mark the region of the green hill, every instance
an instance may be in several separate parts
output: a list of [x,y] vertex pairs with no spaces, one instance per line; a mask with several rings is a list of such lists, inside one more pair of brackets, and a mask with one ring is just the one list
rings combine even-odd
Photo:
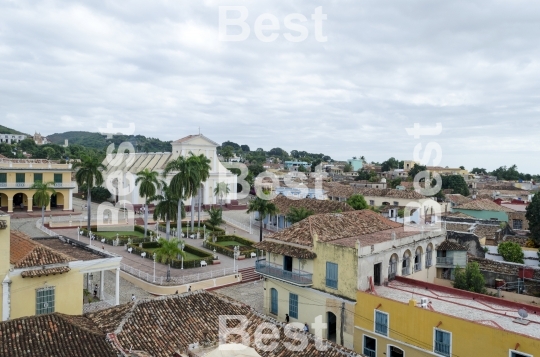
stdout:
[[23,133],[19,131],[0,125],[0,134],[14,134],[25,135],[29,135],[24,133]]
[[117,148],[122,142],[131,142],[137,151],[138,152],[171,152],[172,150],[171,142],[165,142],[155,138],[150,138],[140,135],[113,135],[113,139],[107,139],[106,136],[99,133],[80,131],[68,131],[70,132],[57,133],[47,136],[49,141],[56,144],[63,145],[66,139],[68,139],[69,145],[79,145],[90,148],[101,150],[103,150],[113,142]]

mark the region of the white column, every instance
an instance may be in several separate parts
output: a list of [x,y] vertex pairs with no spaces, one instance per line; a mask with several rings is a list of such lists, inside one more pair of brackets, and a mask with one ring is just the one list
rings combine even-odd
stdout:
[[[68,209],[68,210],[72,210],[73,208],[73,204],[72,206],[73,200],[72,202],[73,193],[73,189],[69,189],[68,202],[69,202]],[[65,205],[64,206],[65,208]]]
[[10,294],[11,280],[10,280],[8,275],[7,274],[2,283],[2,321],[6,321],[10,319]]
[[115,305],[119,305],[119,299],[120,281],[120,268],[116,268],[116,279],[115,296]]
[[104,296],[103,290],[104,292],[104,284],[105,276],[105,272],[106,271],[102,270],[100,276],[100,287],[99,296],[102,301]]

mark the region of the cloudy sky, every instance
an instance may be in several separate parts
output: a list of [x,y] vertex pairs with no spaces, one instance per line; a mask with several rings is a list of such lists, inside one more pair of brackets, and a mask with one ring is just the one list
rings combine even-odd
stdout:
[[[0,123],[23,132],[48,134],[76,130],[96,131],[110,123],[119,129],[135,123],[135,133],[170,141],[200,131],[217,142],[229,140],[253,147],[293,149],[327,153],[338,160],[363,155],[370,161],[382,161],[391,156],[412,160],[415,145],[435,142],[442,148],[442,166],[487,167],[517,164],[521,172],[540,173],[537,157],[540,150],[540,19],[540,1],[409,0],[405,1],[307,1],[303,0],[205,1],[38,1],[0,0]],[[243,41],[225,41],[227,36],[242,35],[240,26],[225,26],[226,20],[240,17],[240,11],[229,11],[219,22],[221,6],[243,6],[250,32]],[[405,131],[416,123],[429,127],[441,122],[443,130],[439,135],[414,138]],[[278,21],[279,30],[263,30],[256,19],[266,13]],[[319,27],[311,17],[318,6],[326,16]],[[297,26],[305,26],[303,41],[290,42],[289,38],[302,39]],[[265,42],[258,37],[277,34],[275,41]],[[287,29],[284,21],[294,19]],[[271,24],[267,18],[261,25]]]

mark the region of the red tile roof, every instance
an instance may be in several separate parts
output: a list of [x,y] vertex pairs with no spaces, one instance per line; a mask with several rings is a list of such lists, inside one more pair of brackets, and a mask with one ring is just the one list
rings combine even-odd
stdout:
[[264,240],[265,241],[254,244],[254,247],[265,251],[277,254],[290,256],[301,259],[315,259],[317,254],[308,249],[293,246]]
[[75,259],[56,251],[34,241],[20,231],[10,231],[10,263],[13,264],[16,269],[55,264],[66,264],[71,261],[74,261]]
[[483,211],[488,211],[509,212],[514,212],[513,210],[499,205],[496,203],[488,199],[477,199],[453,208],[456,209],[470,210]]
[[276,206],[281,215],[286,215],[291,208],[300,208],[302,207],[312,211],[315,214],[329,213],[353,211],[354,209],[346,203],[342,202],[327,200],[321,200],[312,198],[296,199],[289,198],[282,195],[277,195],[272,201]]
[[413,190],[401,190],[386,188],[387,189],[367,188],[362,188],[350,186],[343,186],[335,186],[331,188],[327,194],[328,197],[332,197],[347,198],[355,194],[360,194],[364,196],[383,197],[395,198],[400,199],[425,199],[425,196]]

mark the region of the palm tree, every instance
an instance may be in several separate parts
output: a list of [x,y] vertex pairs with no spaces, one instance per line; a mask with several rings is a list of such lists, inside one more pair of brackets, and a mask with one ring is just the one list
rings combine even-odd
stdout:
[[[193,176],[197,174],[195,167],[192,162],[180,155],[179,157],[171,161],[167,164],[163,173],[164,178],[165,176],[172,172],[176,172],[170,182],[170,189],[171,191],[177,199],[177,216],[182,218],[182,208],[183,200],[193,195]],[[181,233],[181,219],[177,221],[178,239]],[[193,216],[193,205],[191,211]]]
[[161,188],[161,184],[158,179],[158,173],[145,168],[145,169],[137,173],[137,178],[135,182],[136,185],[140,184],[139,189],[139,194],[141,197],[145,197],[145,211],[144,232],[144,236],[147,237],[148,208],[149,197],[156,196],[156,190]]
[[263,222],[264,218],[268,215],[275,215],[278,211],[274,203],[268,200],[257,197],[251,201],[250,201],[247,213],[258,212],[259,216],[257,220],[260,221],[260,242],[262,242],[263,230]]
[[55,182],[42,183],[41,181],[36,181],[29,189],[35,189],[36,191],[33,197],[33,202],[37,205],[42,207],[42,218],[41,223],[43,227],[44,224],[44,217],[45,207],[49,205],[51,199],[51,195],[56,193],[53,187]]
[[156,255],[157,260],[164,264],[168,264],[167,278],[169,281],[170,275],[170,262],[179,256],[186,257],[186,253],[179,247],[180,242],[176,237],[171,240],[166,240],[160,237],[159,241],[160,247],[155,249],[154,252]]
[[230,189],[227,183],[225,182],[219,182],[216,186],[214,190],[214,195],[218,196],[220,199],[220,207],[222,207],[222,201],[224,196],[230,193]]
[[[202,183],[207,181],[210,175],[210,169],[211,169],[210,165],[211,161],[203,154],[201,154],[197,156],[198,166],[198,170],[199,174],[198,176],[200,193],[198,196],[198,228],[200,231],[200,216],[202,200],[204,196],[204,193]],[[193,226],[192,229],[193,231]]]
[[308,217],[314,214],[314,212],[303,207],[295,208],[297,207],[291,207],[289,210],[288,214],[286,216],[287,221],[291,223],[292,224],[299,222]]
[[[148,199],[151,201],[158,201],[154,209],[153,217],[155,221],[162,220],[166,222],[166,234],[167,242],[170,238],[170,224],[171,220],[178,222],[177,217],[177,199],[168,186],[163,181],[162,186],[162,190],[161,194],[153,196]],[[179,228],[181,231],[181,224]]]
[[101,170],[105,170],[106,168],[99,160],[99,158],[95,155],[82,155],[80,161],[74,163],[72,168],[78,169],[75,175],[76,182],[80,186],[86,185],[87,189],[87,205],[88,209],[87,228],[89,233],[91,230],[91,188],[102,185],[104,180]]

